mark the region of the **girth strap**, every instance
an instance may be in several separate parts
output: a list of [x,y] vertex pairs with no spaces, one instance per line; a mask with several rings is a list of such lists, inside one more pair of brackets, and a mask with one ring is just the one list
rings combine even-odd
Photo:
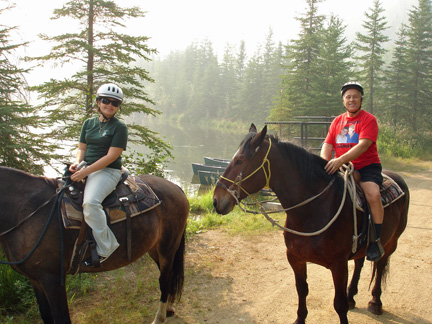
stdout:
[[129,200],[127,197],[123,197],[119,199],[125,207],[126,217],[126,231],[127,251],[127,255],[128,261],[132,261],[132,256],[131,247],[132,243],[131,224],[131,211],[130,207]]

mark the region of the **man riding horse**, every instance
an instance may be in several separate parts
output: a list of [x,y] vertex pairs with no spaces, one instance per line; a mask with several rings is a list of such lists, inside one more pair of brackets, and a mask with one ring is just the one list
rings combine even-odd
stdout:
[[[376,119],[374,115],[361,109],[364,93],[363,87],[358,82],[347,82],[341,89],[341,98],[347,112],[340,115],[333,120],[321,151],[321,157],[329,161],[325,167],[325,169],[330,175],[339,170],[342,165],[349,162],[353,163],[355,169],[360,172],[361,178],[360,185],[363,190],[370,209],[375,226],[375,242],[370,243],[367,252],[367,259],[374,262],[378,261],[384,255],[384,250],[380,241],[381,228],[383,223],[384,211],[381,199],[380,190],[380,186],[383,180],[382,174],[382,168],[378,154],[376,142],[378,135],[378,127]],[[346,126],[351,130],[349,140],[336,142],[337,137]],[[336,155],[332,158],[333,149]]]

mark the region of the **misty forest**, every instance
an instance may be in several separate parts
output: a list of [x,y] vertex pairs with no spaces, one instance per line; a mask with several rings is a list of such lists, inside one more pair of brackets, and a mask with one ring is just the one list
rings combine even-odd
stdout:
[[[127,122],[133,143],[146,145],[152,151],[147,155],[129,151],[125,159],[139,172],[162,174],[164,161],[173,158],[170,145],[161,139],[156,132],[136,122],[152,116],[168,121],[185,124],[189,122],[211,125],[245,126],[252,122],[262,124],[267,121],[287,121],[299,116],[335,116],[343,111],[340,95],[340,86],[348,81],[359,81],[365,88],[364,108],[376,115],[380,126],[379,145],[381,152],[395,156],[429,158],[432,152],[431,114],[432,110],[432,11],[430,0],[421,0],[406,13],[406,22],[398,26],[389,26],[386,14],[380,1],[376,0],[371,8],[364,8],[361,29],[349,40],[346,34],[346,23],[341,17],[320,15],[321,0],[305,0],[305,10],[295,18],[301,29],[296,38],[284,43],[274,41],[272,28],[252,55],[248,55],[247,44],[243,41],[238,44],[227,44],[220,58],[209,40],[197,41],[162,58],[157,56],[157,49],[147,47],[148,35],[134,36],[128,34],[125,21],[145,17],[145,7],[124,8],[112,1],[77,0],[68,2],[53,12],[52,19],[74,21],[70,33],[52,36],[40,35],[41,40],[54,44],[44,56],[17,58],[17,49],[27,46],[27,42],[15,43],[10,35],[19,26],[0,26],[0,73],[0,164],[39,174],[43,173],[43,166],[63,157],[57,153],[60,143],[76,140],[83,121],[93,115],[94,93],[98,86],[108,80],[121,85],[128,100],[122,107],[122,118]],[[56,66],[73,65],[77,70],[66,77],[48,80],[38,85],[26,85],[26,75],[34,73],[33,67],[50,64]],[[0,8],[0,15],[14,6],[11,1],[6,7]],[[37,104],[32,104],[28,99],[31,94],[39,99]],[[397,30],[393,38],[388,37],[390,27]]]

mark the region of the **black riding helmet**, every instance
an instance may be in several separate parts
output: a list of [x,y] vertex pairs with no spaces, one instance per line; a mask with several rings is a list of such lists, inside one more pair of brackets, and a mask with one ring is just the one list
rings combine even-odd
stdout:
[[355,89],[359,91],[363,98],[364,92],[363,88],[360,83],[351,81],[344,84],[341,89],[341,96],[342,98],[344,94],[347,90],[351,89]]

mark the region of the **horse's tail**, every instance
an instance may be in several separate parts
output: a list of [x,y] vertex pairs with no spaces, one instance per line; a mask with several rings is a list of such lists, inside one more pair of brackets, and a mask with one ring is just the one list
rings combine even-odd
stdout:
[[[390,257],[389,257],[387,258],[386,259],[385,264],[383,269],[381,278],[382,282],[382,283],[385,287],[386,283],[387,277],[389,273],[390,263]],[[373,266],[372,275],[369,286],[369,290],[370,289],[373,281],[374,280],[377,273],[377,263],[379,262],[373,262]]]
[[172,274],[170,286],[170,296],[174,299],[180,300],[183,289],[184,279],[184,267],[185,245],[185,235],[186,229],[183,233],[180,244],[175,254],[174,259],[172,270]]

